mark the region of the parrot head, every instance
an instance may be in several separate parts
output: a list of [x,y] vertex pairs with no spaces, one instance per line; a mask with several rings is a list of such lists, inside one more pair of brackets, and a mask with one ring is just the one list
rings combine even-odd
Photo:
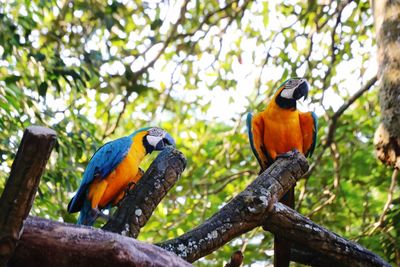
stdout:
[[143,138],[143,144],[146,149],[146,153],[150,153],[155,150],[158,151],[162,150],[167,146],[171,146],[175,147],[175,141],[170,134],[169,134],[163,129],[156,127],[146,128],[147,133]]
[[296,101],[303,97],[304,97],[304,101],[307,98],[309,89],[309,85],[306,79],[300,78],[290,78],[285,82],[281,85],[278,91],[275,96],[275,101],[278,106],[285,109],[296,109]]

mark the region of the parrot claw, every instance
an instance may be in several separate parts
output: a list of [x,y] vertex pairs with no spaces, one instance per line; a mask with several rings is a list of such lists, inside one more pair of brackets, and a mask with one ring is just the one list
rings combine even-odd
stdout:
[[136,183],[135,182],[131,182],[127,185],[126,192],[126,193],[130,193],[128,192],[133,189],[136,185]]
[[103,213],[97,208],[93,209],[92,208],[93,213],[95,213],[97,217],[100,217],[105,219],[108,220],[111,218],[110,216]]
[[285,159],[290,157],[285,153],[286,154],[283,154],[277,155],[276,160],[280,158]]
[[276,158],[277,160],[279,158],[286,159],[291,157],[291,151],[288,152],[283,154],[281,154],[277,155]]

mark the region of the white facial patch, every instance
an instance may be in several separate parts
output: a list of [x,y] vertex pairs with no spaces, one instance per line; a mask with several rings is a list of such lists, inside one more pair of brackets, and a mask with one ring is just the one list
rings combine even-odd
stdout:
[[297,87],[305,81],[307,80],[303,79],[289,79],[284,85],[285,88],[281,91],[280,96],[287,99],[293,99],[293,94]]
[[146,138],[148,142],[151,146],[156,147],[159,142],[166,136],[166,131],[162,129],[157,127],[152,127],[154,128],[149,129],[149,133]]
[[280,96],[287,99],[293,99],[293,94],[296,89],[297,88],[292,88],[294,89],[286,89],[282,90]]
[[163,139],[163,137],[161,136],[153,136],[149,135],[146,137],[148,142],[151,146],[156,147],[156,146],[159,142],[159,141]]

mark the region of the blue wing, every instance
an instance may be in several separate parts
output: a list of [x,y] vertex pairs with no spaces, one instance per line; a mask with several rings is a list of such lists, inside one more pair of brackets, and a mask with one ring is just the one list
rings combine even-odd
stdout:
[[263,123],[259,114],[253,119],[252,113],[248,113],[246,123],[247,123],[248,135],[251,148],[262,170],[266,169],[272,162],[272,160],[264,146],[262,141],[263,133],[262,134],[263,128]]
[[247,115],[246,123],[247,125],[247,129],[249,141],[252,151],[256,158],[260,166],[262,165],[262,162],[259,155],[258,154],[254,144],[254,137],[252,131],[252,117],[253,117],[251,112],[250,111]]
[[132,139],[128,136],[107,143],[98,149],[89,162],[84,173],[80,186],[75,196],[73,197],[68,206],[68,212],[72,213],[80,211],[83,205],[86,195],[88,187],[92,181],[96,178],[104,179],[112,172],[127,155],[132,144]]
[[306,153],[306,157],[311,157],[315,149],[316,145],[318,129],[318,119],[315,113],[314,112],[310,112],[312,116],[313,120],[314,127],[313,132],[313,140],[312,144],[310,148]]

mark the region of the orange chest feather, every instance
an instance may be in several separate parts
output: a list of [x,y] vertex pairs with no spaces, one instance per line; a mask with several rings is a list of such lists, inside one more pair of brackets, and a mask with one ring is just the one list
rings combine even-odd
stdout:
[[285,153],[293,149],[296,149],[303,153],[303,139],[301,127],[299,118],[299,114],[297,110],[296,111],[286,110],[277,112],[274,110],[269,110],[267,109],[263,117],[264,123],[264,130],[263,141],[266,148],[269,154],[274,161],[277,155]]
[[107,184],[107,187],[99,203],[99,206],[103,207],[107,205],[111,201],[119,195],[128,185],[136,175],[138,172],[139,163],[137,159],[129,153],[124,160],[120,163],[116,169],[107,176],[104,180]]

